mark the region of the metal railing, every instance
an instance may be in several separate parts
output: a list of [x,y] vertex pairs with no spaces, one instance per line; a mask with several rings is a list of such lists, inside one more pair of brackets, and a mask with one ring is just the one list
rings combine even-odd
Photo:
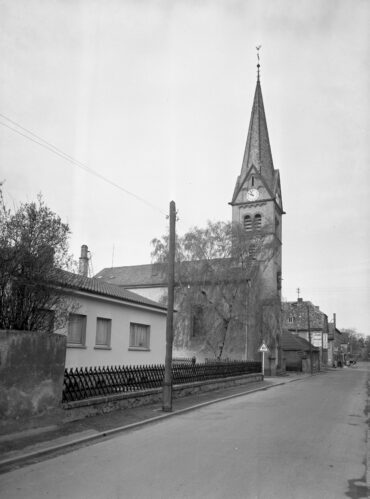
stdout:
[[[143,366],[117,366],[105,367],[73,368],[65,369],[62,401],[67,402],[120,393],[140,391],[152,388],[159,388],[163,385],[164,373],[164,365],[147,365]],[[204,381],[252,373],[261,373],[261,362],[243,361],[222,362],[218,361],[214,363],[204,363],[195,364],[191,362],[172,365],[173,385],[200,381]]]

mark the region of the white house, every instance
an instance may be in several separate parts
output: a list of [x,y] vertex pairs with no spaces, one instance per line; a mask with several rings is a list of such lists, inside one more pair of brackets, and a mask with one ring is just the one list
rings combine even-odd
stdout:
[[163,364],[165,360],[166,338],[166,316],[167,310],[165,306],[125,289],[98,279],[65,272],[67,284],[66,291],[72,295],[78,305],[76,312],[70,314],[66,329],[67,339],[66,367],[84,367],[126,365]]

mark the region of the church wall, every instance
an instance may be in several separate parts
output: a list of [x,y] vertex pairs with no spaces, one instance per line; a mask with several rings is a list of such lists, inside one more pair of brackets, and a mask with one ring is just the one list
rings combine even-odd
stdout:
[[[195,356],[199,362],[207,358],[212,359],[216,358],[219,352],[218,347],[222,339],[222,326],[220,318],[214,310],[212,306],[207,307],[204,302],[186,299],[187,290],[183,290],[176,293],[175,302],[176,313],[174,323],[174,342],[173,353],[174,357],[190,357]],[[237,322],[234,320],[230,325],[227,334],[225,344],[223,349],[222,358],[227,358],[235,360],[241,360],[245,359],[246,345],[246,324],[244,319]],[[245,311],[245,303],[242,311],[238,312],[239,304],[235,304],[236,309],[235,316],[241,316]],[[210,299],[213,300],[215,295],[210,288],[205,287]],[[202,307],[202,312],[201,317],[196,317],[197,307]]]

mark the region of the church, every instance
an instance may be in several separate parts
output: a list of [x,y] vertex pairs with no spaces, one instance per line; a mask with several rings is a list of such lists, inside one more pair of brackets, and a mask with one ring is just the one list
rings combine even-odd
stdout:
[[[230,204],[232,208],[232,223],[241,227],[248,241],[250,258],[257,271],[257,278],[247,279],[250,289],[243,304],[246,318],[242,326],[234,329],[225,345],[224,358],[235,359],[260,360],[259,348],[263,342],[269,347],[267,371],[273,374],[280,370],[282,358],[280,344],[282,330],[281,291],[282,269],[282,221],[283,209],[279,171],[274,168],[262,95],[260,76],[260,67],[258,63],[257,80],[246,143],[240,174],[237,179]],[[96,277],[140,294],[153,300],[161,301],[166,296],[167,290],[166,272],[161,270],[157,263],[142,265],[106,268],[99,272]],[[177,321],[174,334],[174,357],[194,356],[201,361],[212,356],[201,336],[196,330],[200,323],[199,316],[200,307],[195,304],[187,308],[182,306],[181,300],[174,303],[178,314],[187,320]]]

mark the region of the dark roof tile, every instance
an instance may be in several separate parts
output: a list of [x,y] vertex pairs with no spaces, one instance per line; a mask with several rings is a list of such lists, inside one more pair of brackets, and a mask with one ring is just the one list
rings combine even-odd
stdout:
[[127,302],[143,305],[162,310],[167,310],[167,307],[161,304],[140,295],[127,290],[123,288],[96,278],[91,278],[65,271],[61,271],[58,274],[57,280],[68,288],[89,293],[113,298]]
[[[301,351],[308,352],[310,349],[310,344],[307,340],[289,332],[289,331],[284,330],[282,334],[281,341],[281,346],[283,350],[288,351]],[[319,348],[315,347],[312,344],[311,347],[312,351],[319,351]]]

